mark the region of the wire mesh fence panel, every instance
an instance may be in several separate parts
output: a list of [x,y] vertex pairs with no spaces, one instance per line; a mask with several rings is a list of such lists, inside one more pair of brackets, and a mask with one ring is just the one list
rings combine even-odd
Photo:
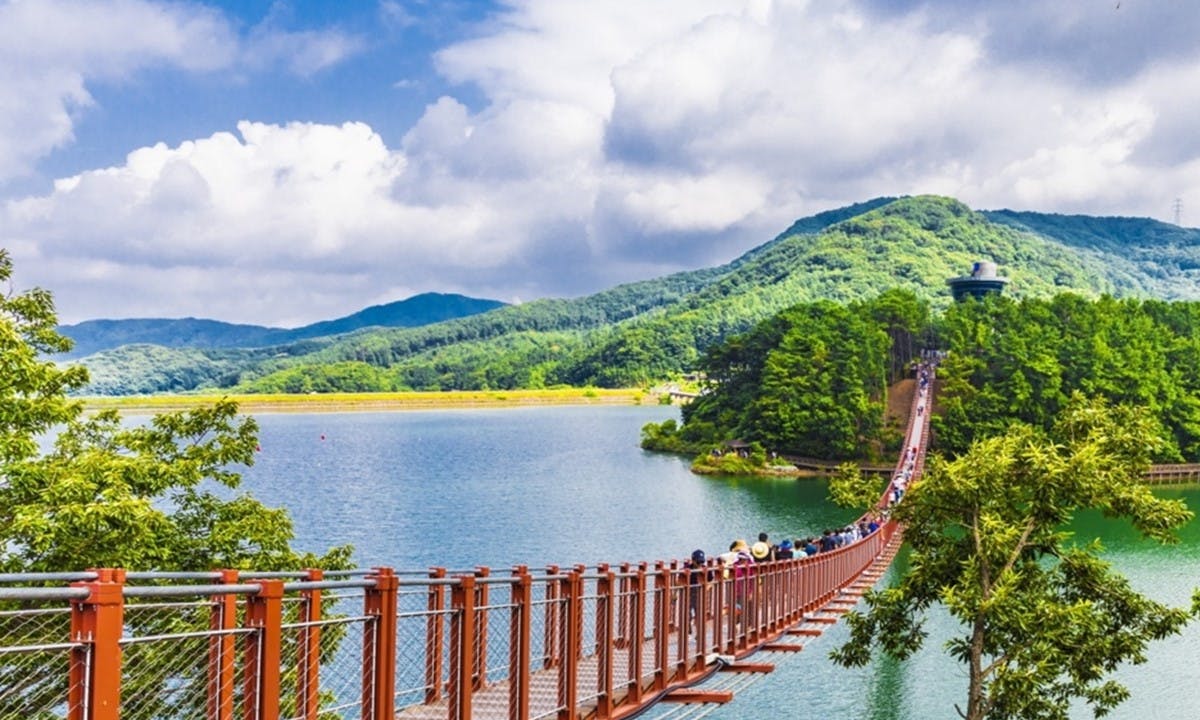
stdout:
[[376,631],[378,618],[363,615],[363,594],[352,593],[325,593],[320,599],[319,614],[311,604],[315,601],[302,597],[285,602],[285,620],[281,628],[281,717],[295,720],[317,717],[323,720],[357,720],[361,715],[363,699],[363,637]]
[[564,706],[560,699],[566,689],[560,687],[567,616],[567,602],[558,592],[557,584],[552,580],[545,583],[535,583],[533,591],[534,598],[531,603],[531,641],[533,646],[530,685],[530,707],[531,719],[554,716]]
[[71,652],[77,645],[67,642],[70,631],[70,611],[66,608],[43,608],[31,607],[24,609],[8,609],[0,611],[0,720],[57,720],[66,717],[70,710],[69,700],[72,696],[70,680]]
[[576,692],[577,704],[581,706],[594,706],[599,695],[601,686],[600,673],[601,666],[597,648],[596,620],[599,602],[599,596],[595,581],[588,578],[585,582],[581,602],[578,632],[580,640],[578,655],[579,671],[576,677]]
[[614,615],[616,627],[614,633],[614,691],[619,698],[630,692],[636,684],[639,665],[640,643],[636,642],[636,629],[639,625],[638,617],[643,616],[643,608],[637,604],[638,595],[628,582],[622,581],[621,588],[614,594],[615,610]]
[[[397,709],[444,701],[449,680],[449,645],[451,612],[445,607],[445,586],[439,586],[433,594],[426,585],[407,588],[402,585],[398,597],[398,611],[396,627],[396,680],[395,703]],[[438,601],[430,601],[434,595]],[[431,610],[431,603],[437,606]]]
[[208,601],[179,603],[127,603],[125,609],[125,627],[122,639],[121,720],[198,720],[210,716],[211,702],[227,702],[239,707],[241,703],[243,642],[249,631],[239,629],[227,630],[211,630],[215,605]]
[[485,717],[506,717],[509,704],[509,683],[511,666],[511,618],[513,607],[511,586],[505,583],[487,585],[485,594],[481,593],[478,599],[487,603],[476,606],[475,649],[476,666],[472,674],[475,712]]

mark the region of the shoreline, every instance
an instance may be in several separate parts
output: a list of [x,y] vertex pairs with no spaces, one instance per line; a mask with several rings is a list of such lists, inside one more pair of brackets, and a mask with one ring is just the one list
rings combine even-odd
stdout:
[[223,399],[235,400],[241,413],[359,412],[516,407],[532,407],[548,405],[637,405],[658,404],[658,394],[639,389],[558,388],[550,390],[476,391],[425,391],[370,393],[276,394],[229,394],[126,396],[90,396],[78,398],[88,411],[111,409],[137,414],[187,410]]

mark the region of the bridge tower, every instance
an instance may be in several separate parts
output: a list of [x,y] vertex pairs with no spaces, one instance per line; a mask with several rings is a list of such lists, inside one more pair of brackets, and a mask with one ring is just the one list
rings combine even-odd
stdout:
[[973,263],[971,275],[952,278],[946,281],[950,288],[955,301],[961,301],[968,297],[981,298],[990,293],[1002,293],[1004,286],[1009,282],[1009,278],[997,276],[995,263],[988,261],[978,261]]

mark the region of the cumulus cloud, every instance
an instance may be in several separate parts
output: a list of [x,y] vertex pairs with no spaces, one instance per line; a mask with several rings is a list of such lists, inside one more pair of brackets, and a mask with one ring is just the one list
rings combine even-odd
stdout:
[[147,0],[39,0],[35,2],[0,0],[0,182],[29,173],[34,163],[49,152],[72,142],[77,119],[93,108],[94,100],[88,85],[98,82],[116,84],[135,83],[138,72],[171,67],[186,72],[212,72],[245,67],[265,69],[280,65],[303,76],[333,65],[361,48],[361,41],[340,31],[287,32],[269,18],[242,37],[228,19],[212,8],[193,3],[164,3]]
[[227,25],[213,11],[193,6],[164,7],[132,0],[106,4],[55,0],[44,2],[0,2],[0,181],[29,172],[33,163],[53,149],[72,141],[76,115],[93,104],[92,96],[87,89],[88,82],[97,80],[118,81],[139,68],[164,63],[195,70],[209,70],[229,61],[234,51]]
[[[235,129],[176,145],[134,149],[123,164],[64,178],[47,194],[10,200],[0,213],[2,240],[36,267],[37,281],[56,289],[65,318],[80,319],[98,306],[83,299],[102,296],[106,315],[194,315],[283,324],[321,319],[430,289],[507,299],[583,294],[623,282],[726,261],[773,236],[799,216],[876,196],[933,192],[956,196],[975,206],[1167,217],[1175,196],[1200,204],[1200,143],[1192,129],[1200,100],[1200,49],[1192,43],[1200,8],[1125,0],[1120,10],[1094,3],[843,0],[638,0],[511,0],[469,39],[444,47],[434,59],[447,81],[470,89],[435,99],[391,147],[367,123],[243,122]],[[71,114],[89,102],[84,62],[50,53],[42,77],[54,79],[24,112],[0,111],[0,122],[36,129],[34,148],[0,145],[0,168],[27,163],[70,138]],[[112,66],[125,72],[145,62],[183,63],[195,53],[174,49],[209,42],[219,60],[245,52],[216,15],[130,1],[120,6],[164,13],[179,27],[199,28],[188,42],[114,55]],[[260,31],[264,56],[287,57],[297,72],[314,72],[361,48],[353,37],[324,33],[325,44],[297,36],[273,40],[267,23]],[[407,27],[413,19],[394,1],[378,7],[392,23]],[[310,57],[288,45],[294,40],[314,49]],[[1162,24],[1173,26],[1157,46]]]

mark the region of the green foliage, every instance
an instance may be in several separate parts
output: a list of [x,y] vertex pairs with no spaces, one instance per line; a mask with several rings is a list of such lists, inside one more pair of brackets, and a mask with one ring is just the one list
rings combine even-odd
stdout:
[[830,481],[829,492],[830,499],[840,506],[866,512],[875,507],[883,493],[886,483],[884,479],[877,476],[863,474],[856,463],[848,462],[839,465],[836,473]]
[[[1048,297],[1067,288],[1081,293],[1196,298],[1200,268],[1200,236],[1194,231],[1166,235],[1125,219],[1020,215],[1019,221],[1002,213],[980,214],[947,197],[881,198],[799,220],[786,233],[723,266],[624,285],[583,298],[542,300],[418,328],[363,330],[333,339],[311,340],[256,350],[152,350],[142,345],[110,360],[108,352],[86,359],[96,383],[88,392],[119,394],[252,385],[260,378],[297,367],[359,362],[397,373],[384,384],[415,389],[535,388],[539,383],[625,387],[661,380],[694,368],[706,351],[796,303],[825,299],[843,303],[877,297],[892,290],[914,295],[916,307],[893,307],[886,311],[896,353],[888,359],[887,377],[895,379],[905,368],[905,326],[929,308],[940,310],[951,304],[944,280],[964,273],[976,259],[993,259],[1012,281],[1007,292],[1016,297]],[[1144,254],[1122,234],[1159,238]],[[563,352],[541,354],[525,346],[559,344]],[[1080,242],[1076,233],[1113,237],[1113,241]]]
[[[295,569],[318,564],[332,569],[347,566],[349,548],[336,548],[320,559],[291,550],[292,526],[284,511],[265,507],[248,495],[236,493],[240,478],[235,468],[253,463],[257,428],[252,418],[238,417],[236,404],[225,400],[186,412],[161,414],[141,425],[125,424],[114,410],[87,417],[77,401],[68,400],[67,393],[86,384],[88,375],[80,366],[62,367],[40,359],[40,354],[65,350],[70,342],[55,331],[55,313],[50,295],[41,289],[0,298],[0,569],[6,572],[58,571],[109,566],[164,570],[205,570],[214,568]],[[6,252],[0,250],[0,283],[10,280],[12,267]],[[38,438],[48,435],[55,439],[52,448],[43,452]]]
[[1166,462],[1200,458],[1200,303],[1124,300],[1105,297],[1092,301],[1066,293],[1050,300],[1030,299],[1019,301],[995,296],[954,305],[942,317],[938,327],[940,342],[950,353],[940,369],[939,415],[934,418],[938,446],[951,455],[965,450],[973,440],[1001,433],[1015,421],[1049,429],[1073,391],[1146,408],[1156,423],[1155,435],[1165,440],[1154,459]]
[[1070,398],[1051,434],[1026,425],[1014,425],[1003,434],[978,440],[954,462],[931,463],[929,473],[909,490],[894,510],[911,548],[910,570],[897,586],[867,595],[867,613],[848,615],[851,639],[831,656],[843,665],[864,665],[875,648],[903,660],[923,643],[922,617],[933,604],[941,604],[964,627],[964,635],[948,642],[947,651],[968,666],[968,690],[962,717],[972,720],[1063,719],[1072,700],[1083,700],[1099,716],[1111,711],[1129,693],[1109,677],[1122,663],[1143,663],[1148,643],[1179,631],[1189,614],[1144,598],[1098,557],[1099,543],[1076,540],[1062,529],[1079,508],[1097,508],[1110,517],[1127,518],[1143,535],[1171,543],[1174,530],[1193,516],[1180,501],[1156,498],[1139,480],[1158,441],[1154,422],[1145,411],[1075,396]]
[[868,304],[845,306],[823,301],[797,305],[758,325],[753,331],[710,349],[700,366],[709,380],[708,391],[683,408],[684,429],[711,431],[695,439],[711,444],[735,437],[756,442],[777,452],[819,458],[856,458],[868,454],[870,445],[879,439],[885,395],[884,369],[890,346],[887,334],[873,319]]
[[692,470],[698,473],[729,475],[755,475],[768,466],[768,454],[761,444],[751,443],[745,451],[735,452],[725,446],[714,448],[706,453],[699,454],[693,461]]
[[[0,573],[76,571],[96,567],[123,567],[139,570],[292,570],[317,566],[335,570],[350,567],[349,547],[334,548],[321,557],[291,549],[292,525],[284,510],[268,508],[237,489],[241,478],[235,469],[253,462],[257,428],[252,418],[239,417],[235,403],[224,401],[185,412],[156,415],[144,424],[126,424],[114,410],[88,416],[66,394],[87,384],[87,372],[78,366],[60,367],[39,356],[69,349],[70,341],[56,332],[54,307],[48,292],[36,290],[0,297]],[[126,646],[125,664],[138,670],[124,675],[122,718],[136,720],[203,715],[205,703],[206,664],[189,665],[178,657],[180,645],[151,643]],[[5,699],[17,716],[45,716],[39,709],[59,705],[68,694],[61,660],[46,654],[0,658],[0,677],[21,690]],[[167,636],[208,631],[212,609],[196,606],[164,612],[143,612],[135,600],[127,605],[124,633],[127,637]],[[0,630],[5,647],[45,642],[45,636],[29,637],[27,612],[6,614]],[[0,284],[10,280],[13,268],[6,252],[0,249]],[[326,636],[324,652],[333,653],[344,630],[335,628]],[[53,446],[43,450],[44,438],[53,438]],[[58,640],[68,635],[65,625],[57,633]]]

